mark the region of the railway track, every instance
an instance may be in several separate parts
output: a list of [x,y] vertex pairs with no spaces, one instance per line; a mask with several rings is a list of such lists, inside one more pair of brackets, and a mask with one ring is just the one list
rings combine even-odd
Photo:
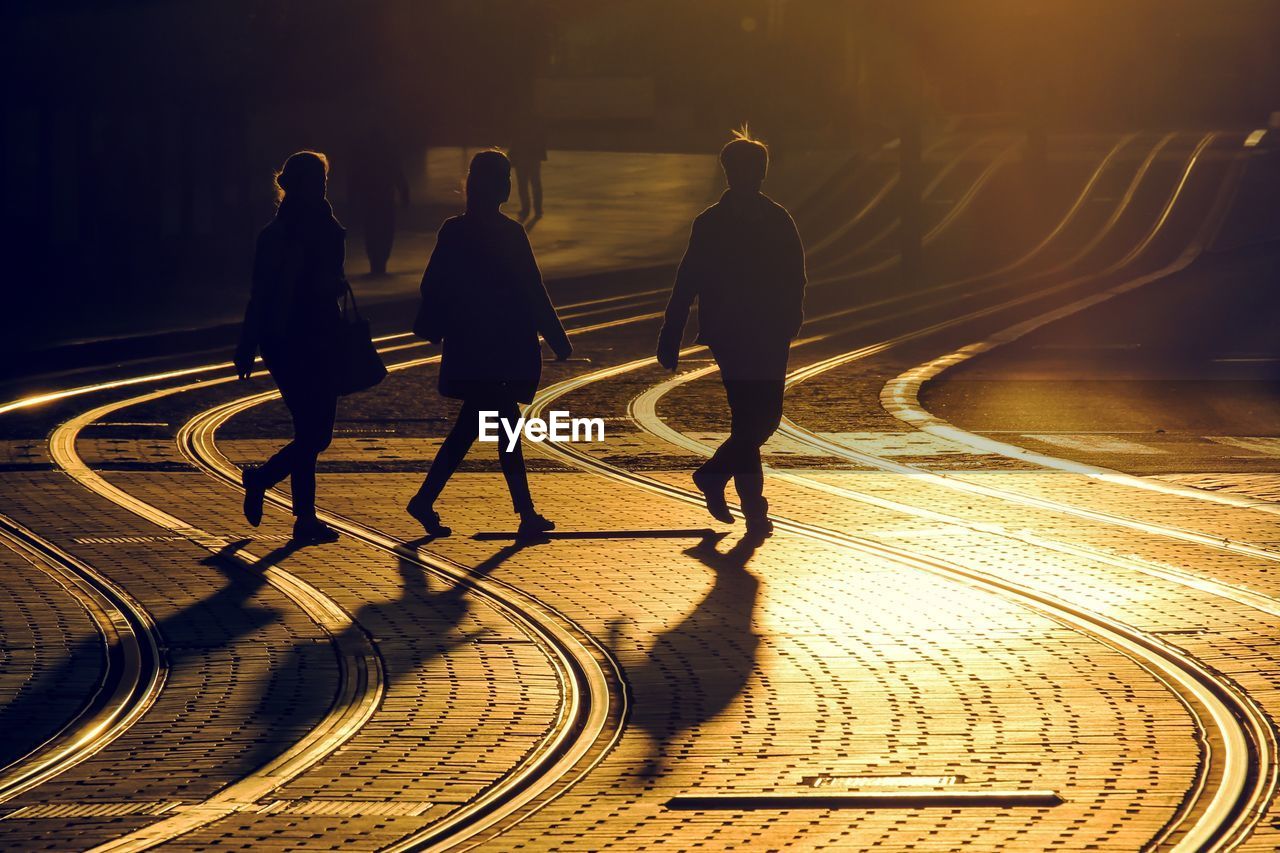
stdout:
[[[1130,656],[1158,676],[1182,700],[1205,734],[1205,764],[1197,785],[1179,813],[1153,841],[1153,846],[1169,842],[1176,849],[1210,849],[1231,844],[1245,836],[1274,790],[1274,738],[1266,718],[1248,696],[1198,662],[1158,638],[1074,604],[967,567],[906,552],[791,519],[777,519],[783,529],[871,553],[956,580],[979,584],[988,591],[1009,597],[1087,633]],[[233,402],[200,416],[184,428],[182,442],[190,457],[206,464],[213,455],[213,435],[219,423],[269,398],[270,394]],[[700,496],[606,464],[568,448],[553,448],[579,467],[699,505]],[[584,385],[612,377],[649,362],[645,359],[592,373],[550,388],[536,399],[528,414],[535,416],[556,399]],[[1188,172],[1210,140],[1204,138],[1191,155]],[[392,367],[401,370],[429,362],[418,358]],[[230,483],[234,471],[223,461],[220,475]],[[919,335],[938,331],[928,326]],[[1114,216],[1108,222],[1108,228],[1119,218]],[[966,315],[953,322],[972,320]],[[1022,305],[1025,296],[1013,301]],[[1155,161],[1150,155],[1144,165]]]
[[[429,572],[469,586],[489,604],[525,622],[559,658],[558,666],[577,698],[566,705],[566,724],[534,761],[516,770],[501,790],[490,791],[465,811],[406,840],[395,849],[444,849],[501,829],[503,822],[524,809],[539,807],[586,772],[603,756],[620,732],[626,701],[619,670],[600,645],[564,616],[504,585],[470,578],[466,568],[407,548],[404,543],[354,520],[328,513],[324,517],[346,534],[400,558],[412,560]],[[86,466],[75,452],[75,438],[85,425],[128,406],[229,381],[229,377],[216,377],[150,392],[98,408],[58,428],[51,443],[57,463],[89,488],[153,521],[209,546],[218,543],[199,531],[115,488]],[[220,797],[105,846],[101,849],[143,849],[180,836],[244,804],[246,795],[264,796],[265,784],[282,783],[281,767],[248,780],[231,797]],[[183,426],[178,445],[192,462],[228,485],[236,485],[236,471],[217,450],[213,437],[218,426],[239,412],[277,396],[266,391],[210,410]],[[226,369],[220,364],[115,381],[17,402],[0,408],[0,414],[18,407],[106,389],[160,383]],[[566,306],[566,319],[581,319],[656,305],[665,288]],[[282,774],[294,778],[341,744],[331,725],[330,730],[293,753]],[[659,310],[604,320],[571,330],[579,335],[657,318]],[[404,334],[381,337],[382,351],[389,354],[423,346]],[[836,311],[817,320],[837,319],[907,299],[904,295],[857,308]],[[370,691],[367,684],[337,704],[367,705]],[[391,366],[398,370],[429,364],[438,357],[413,358]],[[1216,720],[1214,708],[1200,696],[1202,718]],[[310,591],[295,586],[291,596],[317,603]],[[815,285],[847,281],[863,273],[820,279]],[[972,186],[961,202],[967,205],[977,192]],[[829,536],[838,534],[814,528],[812,535]],[[982,173],[984,181],[996,166],[992,164]],[[1104,166],[1119,151],[1119,145],[1104,160]],[[940,286],[939,291],[971,281]],[[278,576],[276,580],[288,586],[292,582]],[[941,228],[955,219],[944,217]]]
[[154,618],[129,593],[86,562],[77,559],[10,518],[0,515],[0,540],[38,570],[49,575],[78,602],[94,624],[102,641],[103,668],[94,690],[77,713],[49,738],[26,754],[0,770],[0,804],[5,803],[92,757],[119,737],[153,705],[165,683],[168,667]]
[[[1150,848],[1168,846],[1181,852],[1227,849],[1244,838],[1261,817],[1276,790],[1275,735],[1265,714],[1247,694],[1202,663],[1152,634],[1068,600],[972,567],[927,556],[797,519],[773,514],[775,527],[787,533],[970,585],[1027,607],[1121,652],[1157,677],[1183,703],[1204,735],[1204,756],[1196,782],[1179,812],[1150,842]],[[702,494],[604,462],[570,445],[547,445],[542,450],[573,466],[652,493],[701,508]],[[598,371],[546,388],[531,405],[529,415],[536,416],[569,392],[627,373],[631,363]]]
[[[1206,735],[1201,773],[1179,811],[1149,843],[1152,848],[1168,846],[1176,850],[1228,849],[1243,840],[1259,820],[1276,792],[1276,734],[1266,714],[1242,689],[1192,656],[1157,637],[1075,602],[967,565],[926,556],[775,513],[773,522],[786,532],[889,560],[922,571],[967,583],[1022,604],[1085,633],[1123,653],[1157,676],[1188,710]],[[548,445],[540,450],[578,467],[651,492],[700,507],[702,495],[605,462],[570,445]],[[655,428],[657,397],[687,378],[706,374],[715,368],[703,368],[653,388],[632,403],[629,412],[641,426],[676,445],[708,454],[710,449],[667,428]],[[648,358],[592,372],[548,388],[536,398],[527,415],[536,417],[565,395],[595,383],[609,380],[648,365]],[[1165,574],[1166,579],[1207,590],[1274,615],[1280,603],[1266,597],[1237,595],[1225,585]],[[1197,157],[1210,142],[1207,138],[1197,147],[1178,186],[1150,233],[1105,274],[1115,273],[1138,256],[1163,225]],[[899,503],[876,499],[877,504],[933,521],[965,524],[962,520]],[[893,344],[861,348],[862,357]],[[1047,543],[1023,537],[1022,543],[1044,547]],[[853,497],[846,491],[827,487],[830,493]],[[1077,548],[1077,555],[1095,556]]]

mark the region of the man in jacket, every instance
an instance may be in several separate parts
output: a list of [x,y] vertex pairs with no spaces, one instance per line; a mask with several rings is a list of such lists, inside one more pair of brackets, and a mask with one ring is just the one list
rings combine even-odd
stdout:
[[695,218],[687,251],[680,265],[657,346],[657,359],[665,368],[675,371],[688,312],[696,299],[698,306],[699,328],[696,341],[708,346],[719,367],[731,412],[731,435],[693,476],[694,483],[704,495],[709,513],[721,521],[733,522],[723,492],[733,478],[749,533],[767,535],[772,528],[764,495],[760,448],[780,424],[789,347],[802,325],[805,275],[804,250],[789,212],[760,192],[768,164],[767,146],[741,132],[721,150],[720,159],[729,187],[718,202]]

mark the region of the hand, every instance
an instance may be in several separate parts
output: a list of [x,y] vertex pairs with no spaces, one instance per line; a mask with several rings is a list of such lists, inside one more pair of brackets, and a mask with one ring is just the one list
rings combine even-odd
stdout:
[[657,349],[656,356],[657,360],[661,366],[670,371],[675,372],[678,366],[680,349],[678,341],[671,341],[664,338],[660,338]]

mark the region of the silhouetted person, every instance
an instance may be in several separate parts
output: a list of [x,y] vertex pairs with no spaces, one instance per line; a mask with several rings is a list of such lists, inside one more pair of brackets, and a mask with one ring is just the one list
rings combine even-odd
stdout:
[[316,460],[332,441],[337,396],[334,381],[341,320],[338,300],[345,292],[345,230],[334,217],[326,196],[328,159],[321,153],[303,150],[289,157],[276,177],[279,201],[276,217],[259,234],[253,268],[252,291],[235,360],[240,379],[249,379],[258,349],[291,414],[295,438],[260,467],[247,467],[243,474],[245,517],[255,527],[261,522],[265,491],[289,476],[291,481],[295,539],[306,542],[333,541],[337,534],[315,516]]
[[541,217],[543,213],[543,193],[541,173],[542,164],[547,158],[545,131],[540,119],[531,115],[526,115],[517,124],[508,155],[516,175],[520,202],[519,219],[523,221],[529,217],[531,196],[534,216]]
[[396,213],[397,203],[407,206],[410,200],[409,186],[393,147],[382,133],[372,133],[357,149],[350,171],[351,198],[362,224],[365,247],[372,275],[385,275],[392,248],[396,227]]
[[718,202],[695,218],[687,250],[678,271],[657,347],[657,359],[666,369],[676,370],[685,323],[692,303],[697,299],[699,322],[697,341],[708,346],[719,366],[731,413],[731,435],[693,475],[695,485],[703,492],[709,512],[720,521],[733,522],[723,493],[730,478],[734,480],[749,531],[766,533],[772,528],[767,513],[760,449],[780,423],[789,346],[802,324],[805,281],[804,251],[795,225],[787,211],[759,191],[768,167],[767,147],[742,133],[724,147],[719,156],[729,187]]
[[[433,536],[449,535],[450,529],[442,525],[433,504],[479,434],[479,412],[494,411],[514,429],[520,414],[518,402],[531,402],[541,375],[540,333],[561,361],[569,357],[572,347],[546,291],[528,239],[520,224],[502,214],[499,208],[510,196],[510,161],[500,151],[480,151],[472,159],[466,184],[467,212],[444,221],[422,280],[422,315],[429,329],[417,328],[431,342],[444,341],[438,388],[442,395],[464,401],[455,425],[441,446],[418,493],[410,501],[406,509]],[[553,529],[554,524],[535,512],[519,442],[508,452],[506,436],[500,427],[497,447],[502,470],[516,511],[520,515],[519,536],[527,536]]]

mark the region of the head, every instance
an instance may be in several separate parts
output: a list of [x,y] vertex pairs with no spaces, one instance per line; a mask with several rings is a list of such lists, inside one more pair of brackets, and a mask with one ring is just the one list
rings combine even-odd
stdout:
[[751,138],[747,129],[734,132],[734,138],[721,149],[720,162],[730,188],[754,192],[759,191],[767,172],[769,156],[767,147],[764,143]]
[[316,151],[304,150],[290,156],[279,171],[275,173],[275,183],[277,190],[277,203],[282,202],[287,196],[302,201],[317,201],[323,199],[326,193],[329,162],[325,154]]
[[479,152],[472,158],[466,181],[467,209],[473,210],[496,209],[509,199],[511,188],[511,163],[502,151],[492,149]]

